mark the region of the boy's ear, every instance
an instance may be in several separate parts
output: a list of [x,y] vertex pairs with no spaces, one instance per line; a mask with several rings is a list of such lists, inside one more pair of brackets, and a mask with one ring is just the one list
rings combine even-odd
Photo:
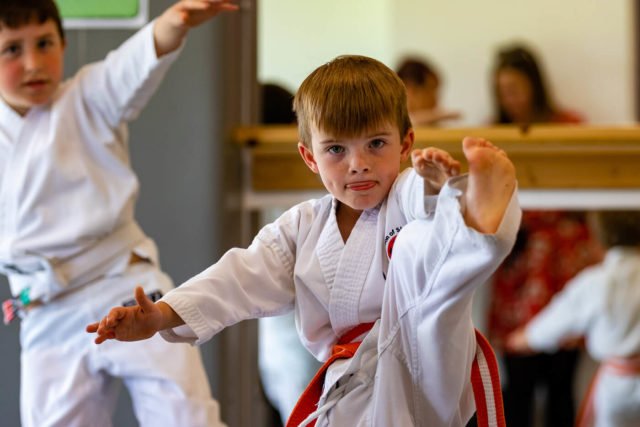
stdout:
[[312,151],[301,141],[298,144],[298,148],[301,155],[303,159],[306,164],[314,173],[318,174],[319,170]]
[[401,162],[405,162],[408,159],[415,141],[415,134],[413,128],[409,128],[407,132],[404,136],[401,143]]

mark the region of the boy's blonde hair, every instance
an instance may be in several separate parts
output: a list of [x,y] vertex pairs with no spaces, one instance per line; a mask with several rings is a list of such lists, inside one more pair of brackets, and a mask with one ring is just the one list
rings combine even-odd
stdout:
[[293,104],[297,116],[300,139],[307,147],[311,148],[311,126],[337,137],[352,137],[389,122],[397,126],[402,138],[412,126],[407,111],[405,87],[395,72],[377,60],[362,56],[346,55],[340,56],[316,69],[304,80],[295,96]]

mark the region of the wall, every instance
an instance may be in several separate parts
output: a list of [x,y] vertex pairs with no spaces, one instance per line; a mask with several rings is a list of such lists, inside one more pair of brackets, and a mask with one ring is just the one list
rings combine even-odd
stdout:
[[464,112],[463,120],[451,124],[459,126],[486,124],[491,116],[491,101],[489,88],[491,63],[496,48],[509,41],[518,40],[526,41],[538,51],[550,86],[559,105],[581,112],[592,123],[625,123],[634,119],[633,44],[633,0],[606,2],[591,0],[541,0],[536,2],[497,0],[470,1],[466,0],[391,0],[307,2],[267,0],[259,12],[259,78],[263,81],[278,81],[294,91],[307,74],[319,65],[340,54],[355,53],[372,56],[392,67],[397,66],[402,56],[408,53],[425,56],[436,64],[445,80],[442,95],[442,106]]
[[[221,28],[221,18],[193,31],[178,61],[171,69],[162,85],[140,117],[130,125],[132,163],[141,180],[141,193],[137,207],[137,217],[143,228],[158,243],[163,268],[178,283],[203,269],[218,258],[222,250],[218,232],[222,214],[220,209],[223,189],[221,176],[223,168],[221,157],[222,141],[226,141],[221,122],[224,109],[222,68],[224,43]],[[19,388],[18,324],[14,323],[8,327],[0,326],[0,417],[2,425],[19,426],[18,392]],[[65,61],[66,74],[73,74],[81,64],[103,58],[108,51],[126,39],[133,32],[121,30],[74,30],[68,32],[68,46]],[[215,395],[218,396],[218,382],[213,373],[218,367],[218,347],[216,338],[202,347],[204,361]],[[120,400],[114,426],[136,426],[125,392]],[[151,16],[156,16],[174,1],[168,0],[154,0],[151,5]],[[0,276],[0,297],[3,301],[8,296],[8,286]]]
[[319,65],[341,54],[358,54],[371,56],[386,62],[390,57],[392,39],[390,35],[393,23],[388,17],[392,1],[366,0],[352,0],[348,1],[336,0],[312,1],[278,0],[266,0],[258,3],[258,79],[264,82],[278,82],[291,91],[295,91],[304,78]]

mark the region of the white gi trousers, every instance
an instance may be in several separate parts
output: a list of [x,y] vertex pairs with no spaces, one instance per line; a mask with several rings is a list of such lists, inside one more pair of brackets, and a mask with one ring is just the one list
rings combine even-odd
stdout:
[[595,417],[594,427],[636,427],[640,425],[640,379],[638,375],[614,375],[605,373],[600,376],[594,397]]
[[446,185],[438,198],[438,208],[433,218],[413,220],[403,228],[396,241],[385,288],[381,318],[365,338],[353,358],[334,362],[327,371],[323,394],[318,405],[316,426],[352,427],[361,426],[422,426],[435,427],[464,426],[474,413],[475,405],[470,379],[472,363],[476,354],[476,336],[471,318],[473,293],[478,286],[484,284],[510,251],[515,241],[521,213],[515,192],[496,234],[485,235],[465,226],[458,199],[462,191]]
[[93,344],[93,337],[83,330],[87,325],[106,315],[116,301],[124,302],[132,299],[134,287],[141,285],[147,293],[156,290],[166,293],[173,287],[170,278],[150,263],[140,262],[127,267],[124,274],[99,279],[80,288],[65,296],[29,310],[21,324],[20,338],[22,347],[21,364],[21,414],[23,427],[92,427],[111,426],[111,416],[117,400],[119,382],[117,378],[122,379],[131,396],[136,417],[141,426],[157,427],[200,426],[220,426],[218,403],[211,398],[209,386],[198,349],[186,344],[170,344],[157,335],[147,340],[128,343],[108,341],[100,345]]

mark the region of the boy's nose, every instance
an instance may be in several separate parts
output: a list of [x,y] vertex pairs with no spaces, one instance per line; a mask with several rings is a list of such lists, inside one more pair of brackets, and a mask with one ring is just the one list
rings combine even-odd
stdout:
[[25,69],[30,70],[32,70],[40,68],[41,62],[41,56],[36,52],[35,52],[30,51],[25,53],[24,58],[24,65]]
[[366,155],[360,154],[361,153],[356,153],[351,156],[350,161],[350,171],[352,174],[365,172],[369,171],[370,167]]

